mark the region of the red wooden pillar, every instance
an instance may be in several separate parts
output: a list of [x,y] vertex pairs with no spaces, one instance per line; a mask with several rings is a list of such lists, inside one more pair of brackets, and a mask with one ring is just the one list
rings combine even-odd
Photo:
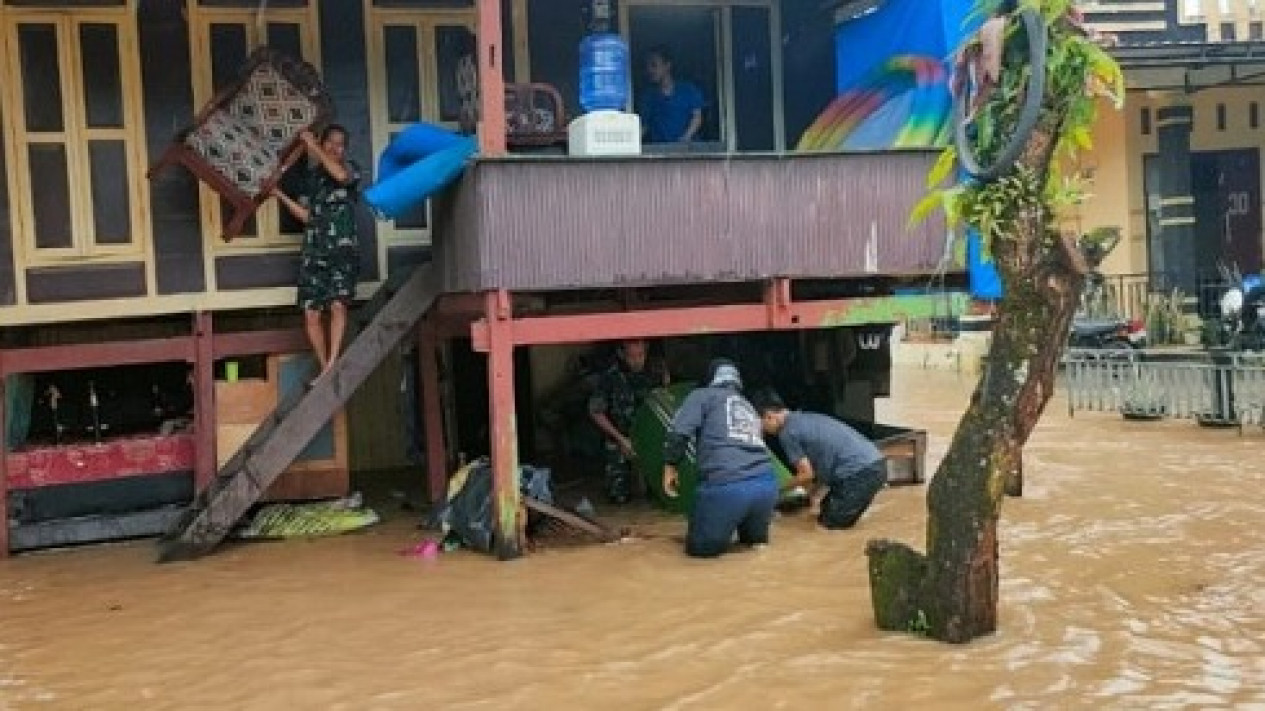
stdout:
[[7,373],[3,366],[3,350],[0,350],[0,559],[8,558],[9,552],[9,519],[7,457],[8,452],[7,437],[8,428],[6,414],[7,395],[6,388]]
[[195,490],[200,493],[215,477],[217,469],[215,392],[214,371],[214,344],[213,317],[211,312],[195,312],[193,327],[194,354],[192,390],[194,395],[194,425],[196,447],[195,466]]
[[422,409],[430,499],[432,503],[440,503],[446,495],[449,463],[445,446],[444,427],[437,352],[439,344],[438,329],[431,319],[427,319],[419,330],[418,351],[419,384],[421,389]]
[[479,93],[479,149],[484,156],[500,156],[506,153],[506,134],[505,89],[503,71],[503,41],[501,0],[477,0],[477,34],[478,56],[477,60]]
[[519,478],[515,402],[512,318],[509,293],[503,290],[486,292],[485,297],[485,316],[489,338],[488,361],[488,374],[490,409],[491,460],[493,474],[496,523],[495,549],[499,559],[507,560],[519,557],[522,553],[522,543],[519,533],[522,520]]

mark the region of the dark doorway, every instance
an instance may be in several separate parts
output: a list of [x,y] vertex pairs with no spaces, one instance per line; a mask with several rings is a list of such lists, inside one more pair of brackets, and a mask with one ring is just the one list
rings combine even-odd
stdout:
[[1259,153],[1256,148],[1192,153],[1192,191],[1195,198],[1197,261],[1200,272],[1215,273],[1220,263],[1244,273],[1258,273],[1262,267],[1262,227]]
[[1193,244],[1189,246],[1195,270],[1193,274],[1175,273],[1174,263],[1181,263],[1180,255],[1165,254],[1159,222],[1161,199],[1159,174],[1160,164],[1155,155],[1145,156],[1144,189],[1147,220],[1149,266],[1152,277],[1160,280],[1161,288],[1182,287],[1192,291],[1199,290],[1199,284],[1219,281],[1219,265],[1236,268],[1244,274],[1261,272],[1263,266],[1260,161],[1258,149],[1237,149],[1191,153],[1191,184],[1195,219]]

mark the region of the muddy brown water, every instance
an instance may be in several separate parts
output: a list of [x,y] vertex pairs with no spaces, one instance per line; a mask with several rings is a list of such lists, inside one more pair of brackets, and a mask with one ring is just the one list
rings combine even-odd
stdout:
[[[149,542],[21,557],[0,563],[0,709],[886,709],[1265,708],[1265,467],[1261,466],[1265,434],[1202,430],[1189,423],[1134,424],[1101,414],[1070,419],[1056,399],[1029,448],[1027,497],[1007,502],[1004,513],[1001,631],[969,646],[953,647],[877,632],[872,625],[862,548],[869,537],[886,536],[922,543],[923,488],[886,489],[858,530],[822,533],[793,518],[778,521],[771,548],[709,562],[687,561],[669,539],[549,551],[502,565],[467,553],[421,562],[396,555],[418,535],[404,518],[382,525],[368,534],[316,541],[239,546],[197,563],[156,567]],[[971,383],[953,374],[907,371],[898,374],[894,399],[880,403],[883,420],[924,426],[932,432],[932,457],[941,455]],[[640,523],[661,534],[679,533],[680,522],[643,514]]]

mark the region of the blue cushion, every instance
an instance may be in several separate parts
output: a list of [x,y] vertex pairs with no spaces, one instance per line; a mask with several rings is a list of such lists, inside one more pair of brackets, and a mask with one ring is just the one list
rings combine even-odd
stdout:
[[427,124],[415,124],[394,138],[379,158],[377,183],[365,192],[365,199],[373,208],[386,217],[392,219],[404,216],[458,177],[464,169],[467,160],[478,149],[475,141],[440,127]]

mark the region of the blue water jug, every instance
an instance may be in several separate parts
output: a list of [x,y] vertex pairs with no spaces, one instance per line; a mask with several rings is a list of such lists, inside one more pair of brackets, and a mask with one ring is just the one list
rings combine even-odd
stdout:
[[629,80],[628,72],[629,58],[628,48],[621,36],[613,33],[598,33],[586,36],[580,46],[580,105],[586,113],[601,110],[623,111],[627,105]]

